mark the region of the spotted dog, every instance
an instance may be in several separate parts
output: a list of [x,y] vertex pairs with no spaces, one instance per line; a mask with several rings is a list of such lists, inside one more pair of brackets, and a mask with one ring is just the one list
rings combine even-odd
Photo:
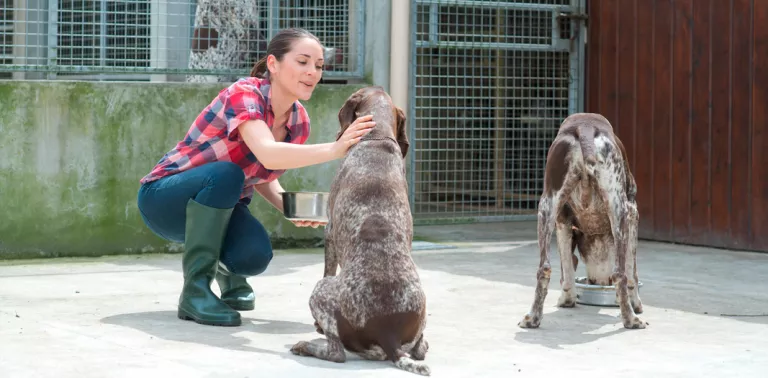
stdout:
[[588,283],[600,285],[615,285],[624,328],[633,329],[645,328],[646,324],[635,315],[642,313],[642,304],[637,288],[638,277],[636,264],[637,234],[639,218],[636,203],[636,185],[630,170],[623,144],[615,134],[609,121],[600,114],[581,113],[569,116],[565,119],[549,149],[546,163],[543,192],[539,202],[538,219],[538,241],[540,256],[534,300],[531,309],[518,325],[523,328],[537,328],[541,323],[543,303],[547,294],[551,271],[549,252],[551,236],[555,231],[561,264],[561,281],[562,293],[558,302],[558,307],[574,307],[576,302],[574,287],[578,258],[574,252],[577,247],[586,267]]
[[301,340],[291,348],[292,353],[337,362],[346,362],[345,349],[369,360],[390,360],[400,369],[423,375],[430,375],[430,369],[422,362],[429,346],[423,334],[426,323],[426,299],[415,264],[410,256],[413,226],[408,199],[404,160],[409,147],[405,124],[406,118],[402,110],[394,105],[388,94],[381,87],[368,87],[359,90],[350,96],[337,114],[341,127],[337,139],[358,116],[372,114],[376,125],[343,159],[331,185],[328,206],[329,222],[325,229],[325,262],[324,277],[316,285],[308,303],[318,332],[326,336],[326,346]]

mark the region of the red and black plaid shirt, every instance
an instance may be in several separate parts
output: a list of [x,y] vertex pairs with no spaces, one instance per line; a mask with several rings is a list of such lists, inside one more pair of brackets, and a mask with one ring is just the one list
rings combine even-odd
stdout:
[[[239,80],[221,91],[217,97],[201,112],[188,131],[185,137],[174,148],[164,155],[150,173],[139,181],[143,184],[199,166],[209,162],[222,161],[234,162],[242,168],[245,174],[245,182],[241,198],[250,202],[254,192],[253,185],[273,181],[283,174],[286,170],[269,170],[260,164],[239,135],[237,127],[247,120],[261,119],[271,128],[275,120],[270,99],[270,82],[266,79],[248,77]],[[286,127],[288,131],[285,142],[304,145],[310,134],[310,119],[304,107],[297,100],[293,105]]]

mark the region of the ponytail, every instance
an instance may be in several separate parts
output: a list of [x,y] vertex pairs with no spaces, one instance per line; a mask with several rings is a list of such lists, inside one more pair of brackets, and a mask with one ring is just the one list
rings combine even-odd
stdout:
[[266,55],[256,62],[250,73],[251,78],[252,77],[267,78],[268,76],[267,63],[267,59],[268,55]]

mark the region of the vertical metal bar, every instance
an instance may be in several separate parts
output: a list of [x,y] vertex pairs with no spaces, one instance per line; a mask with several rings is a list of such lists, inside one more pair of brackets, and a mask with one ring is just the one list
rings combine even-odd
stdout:
[[55,68],[57,64],[57,47],[58,43],[57,39],[58,33],[58,0],[48,0],[48,45],[47,64],[50,70],[47,75],[47,80],[54,80],[56,77]]
[[417,11],[417,1],[410,1],[410,39],[409,43],[410,49],[409,59],[408,110],[408,126],[409,140],[413,147],[409,155],[410,166],[409,170],[410,180],[408,187],[409,191],[409,201],[412,214],[416,215],[416,208],[415,204],[416,200],[415,194],[416,184],[416,169],[416,157],[419,144],[416,138],[416,65],[417,50],[416,46],[417,36],[417,22],[418,18]]
[[[150,7],[150,42],[149,46],[150,52],[150,67],[154,69],[163,69],[169,67],[168,60],[169,51],[168,46],[169,33],[168,32],[168,20],[171,15],[168,9],[169,3],[165,0],[151,0]],[[164,82],[168,80],[169,75],[163,74],[149,74],[150,82]],[[194,18],[192,23],[194,26]]]
[[550,47],[554,48],[558,43],[556,43],[560,40],[559,31],[559,23],[558,18],[559,14],[558,10],[552,10],[550,15],[551,17],[551,40]]
[[269,20],[268,25],[268,40],[271,40],[280,28],[280,0],[268,0],[268,16]]
[[[579,69],[577,73],[578,77],[578,86],[576,96],[578,99],[577,112],[584,112],[585,108],[586,92],[585,94],[586,78],[586,66],[585,62],[586,58],[585,53],[586,42],[588,33],[586,20],[579,20],[579,34],[577,40],[577,47],[578,61]],[[576,6],[576,11],[580,14],[586,15],[586,4],[587,0],[573,0],[579,2]]]
[[430,45],[436,45],[438,41],[438,20],[439,22],[438,15],[438,9],[439,4],[430,4],[429,19],[429,34],[428,38]]
[[[506,59],[506,50],[502,49],[496,49],[495,60],[495,99],[494,112],[495,116],[494,145],[494,181],[493,185],[496,209],[503,209],[505,200],[504,182],[505,170],[504,147],[505,122],[507,117],[503,114],[505,108],[503,100],[505,96],[505,89],[502,84],[502,79],[507,76],[501,73],[506,68],[506,64],[501,62]],[[497,8],[497,13],[495,29],[497,42],[501,43],[503,37],[507,34],[502,32],[502,22],[504,11],[502,8]]]
[[[101,0],[100,5],[100,28],[99,59],[99,63],[100,67],[106,67],[107,43],[107,0]],[[103,81],[105,77],[104,73],[99,75],[99,80]]]
[[[27,0],[14,0],[12,4],[13,10],[12,9],[11,27],[13,32],[12,62],[15,65],[28,65],[29,53],[27,49],[28,43],[27,33],[28,11]],[[25,72],[15,72],[11,75],[14,80],[22,80],[26,77]]]
[[[572,114],[582,110],[584,102],[582,91],[583,87],[584,69],[584,52],[583,35],[584,37],[583,21],[578,17],[570,20],[571,33],[578,33],[569,50],[569,83],[568,114]],[[583,14],[582,0],[571,0],[571,7],[570,11],[576,14]]]
[[365,31],[365,18],[366,0],[358,0],[357,7],[357,18],[356,22],[357,32],[357,51],[356,68],[354,72],[357,76],[361,77],[364,75],[365,59],[365,42],[366,38]]

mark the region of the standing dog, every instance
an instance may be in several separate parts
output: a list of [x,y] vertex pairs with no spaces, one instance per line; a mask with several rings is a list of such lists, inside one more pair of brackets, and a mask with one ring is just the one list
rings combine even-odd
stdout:
[[581,113],[566,117],[548,152],[544,181],[544,190],[539,202],[538,219],[538,239],[540,257],[534,301],[531,310],[518,325],[523,328],[538,328],[543,315],[542,309],[550,281],[551,269],[549,258],[550,239],[554,230],[560,255],[562,294],[558,302],[558,307],[574,307],[576,302],[574,290],[577,257],[574,253],[576,246],[586,265],[587,277],[590,284],[615,285],[624,328],[632,329],[645,328],[645,323],[635,315],[643,312],[637,286],[638,279],[636,263],[637,232],[639,217],[636,204],[636,185],[628,164],[624,147],[607,119],[598,114]]
[[[351,149],[343,160],[331,186],[329,198],[329,222],[325,229],[325,263],[324,278],[318,282],[310,298],[309,304],[318,332],[326,336],[327,344],[323,346],[302,340],[291,348],[292,353],[337,362],[346,361],[345,349],[371,360],[392,360],[400,369],[424,375],[430,375],[430,368],[416,360],[424,360],[429,345],[423,335],[426,323],[426,298],[421,286],[417,268],[411,258],[412,220],[408,198],[404,159],[410,147],[405,128],[406,119],[402,110],[394,105],[388,94],[381,87],[368,87],[359,90],[350,96],[338,113],[341,129],[338,136],[359,116],[371,113],[377,126]],[[337,266],[342,268],[336,277]]]

